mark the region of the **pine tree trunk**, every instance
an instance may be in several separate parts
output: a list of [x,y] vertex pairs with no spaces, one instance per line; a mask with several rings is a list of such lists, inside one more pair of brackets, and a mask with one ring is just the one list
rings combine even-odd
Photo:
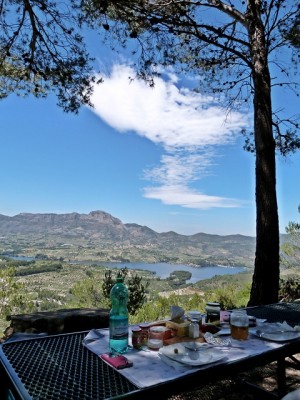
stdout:
[[248,306],[273,303],[278,301],[279,281],[279,231],[276,183],[275,141],[273,136],[272,127],[271,86],[264,36],[264,30],[257,7],[260,2],[257,0],[251,1],[252,13],[251,25],[249,31],[250,40],[252,45],[253,68],[254,98],[254,136],[256,152],[256,244],[255,264],[250,298]]

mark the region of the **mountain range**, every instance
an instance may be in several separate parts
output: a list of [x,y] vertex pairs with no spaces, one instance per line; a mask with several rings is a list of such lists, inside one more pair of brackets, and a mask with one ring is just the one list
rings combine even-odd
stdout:
[[162,262],[187,263],[201,266],[206,265],[224,265],[253,266],[255,249],[255,238],[241,235],[229,235],[225,236],[200,233],[189,235],[182,235],[172,231],[159,233],[146,226],[142,226],[134,223],[126,223],[104,211],[93,211],[88,214],[72,213],[63,214],[47,213],[23,213],[13,216],[0,215],[0,253],[5,254],[32,255],[30,256],[42,255],[48,258],[67,258],[71,260],[144,262]]

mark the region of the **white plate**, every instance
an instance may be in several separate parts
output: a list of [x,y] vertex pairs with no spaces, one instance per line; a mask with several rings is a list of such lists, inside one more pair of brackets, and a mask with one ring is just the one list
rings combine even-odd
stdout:
[[293,340],[300,338],[300,332],[272,332],[272,330],[268,329],[265,330],[261,328],[262,334],[258,336],[255,330],[254,334],[262,339],[279,342],[283,342]]
[[[159,352],[169,358],[183,364],[191,366],[199,366],[208,364],[213,363],[225,358],[227,354],[221,353],[219,349],[209,348],[202,350],[202,345],[197,343],[197,347],[199,347],[199,351],[190,350],[185,347],[191,345],[191,342],[181,342],[183,343],[174,344],[167,346],[162,347]],[[203,348],[208,346],[204,343]]]

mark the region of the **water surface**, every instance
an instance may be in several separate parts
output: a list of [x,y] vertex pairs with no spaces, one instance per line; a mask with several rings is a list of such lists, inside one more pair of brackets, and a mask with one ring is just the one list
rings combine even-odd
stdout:
[[[101,266],[105,266],[109,268],[118,268],[120,269],[126,267],[129,269],[140,270],[145,270],[153,272],[154,274],[162,279],[168,278],[172,272],[177,271],[187,271],[191,273],[191,279],[186,281],[190,283],[195,283],[200,280],[209,279],[217,275],[233,275],[238,273],[245,272],[247,269],[243,267],[219,266],[191,267],[193,266],[182,264],[158,263],[139,263],[117,262],[98,262],[100,263],[81,261],[77,261],[72,263],[87,265],[93,265],[97,264]],[[27,257],[18,256],[14,257],[9,257],[17,260],[23,260],[27,261],[34,260],[34,257]]]
[[102,262],[98,264],[112,268],[122,268],[126,267],[130,269],[134,269],[147,270],[152,272],[162,279],[168,278],[173,271],[187,271],[192,274],[191,279],[186,282],[194,283],[200,280],[208,279],[213,277],[216,275],[231,275],[246,271],[246,268],[242,267],[218,266],[193,267],[188,265],[182,264],[156,263],[152,264],[142,263],[122,263],[112,262],[110,263]]

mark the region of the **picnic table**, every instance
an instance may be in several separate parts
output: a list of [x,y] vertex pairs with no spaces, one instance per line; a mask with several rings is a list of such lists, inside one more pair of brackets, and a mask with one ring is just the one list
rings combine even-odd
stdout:
[[[133,360],[134,367],[121,370],[116,370],[101,359],[98,355],[82,344],[89,333],[84,331],[59,335],[41,336],[34,338],[4,342],[0,348],[0,375],[1,379],[0,398],[19,399],[72,400],[138,399],[156,396],[161,399],[183,391],[183,387],[190,390],[198,386],[215,382],[230,377],[236,377],[241,373],[272,362],[277,361],[277,379],[279,396],[285,395],[285,359],[300,352],[300,335],[292,340],[282,341],[263,340],[255,335],[250,334],[248,341],[239,342],[241,347],[226,351],[226,355],[217,362],[191,367],[168,365],[159,356],[158,352],[131,350],[125,355]],[[271,323],[286,321],[289,325],[294,326],[300,324],[300,303],[277,303],[269,305],[247,308],[247,313],[260,319],[264,319]],[[108,329],[102,329],[98,331],[103,335],[101,352],[108,349]],[[260,398],[276,398],[271,393],[261,393]]]

